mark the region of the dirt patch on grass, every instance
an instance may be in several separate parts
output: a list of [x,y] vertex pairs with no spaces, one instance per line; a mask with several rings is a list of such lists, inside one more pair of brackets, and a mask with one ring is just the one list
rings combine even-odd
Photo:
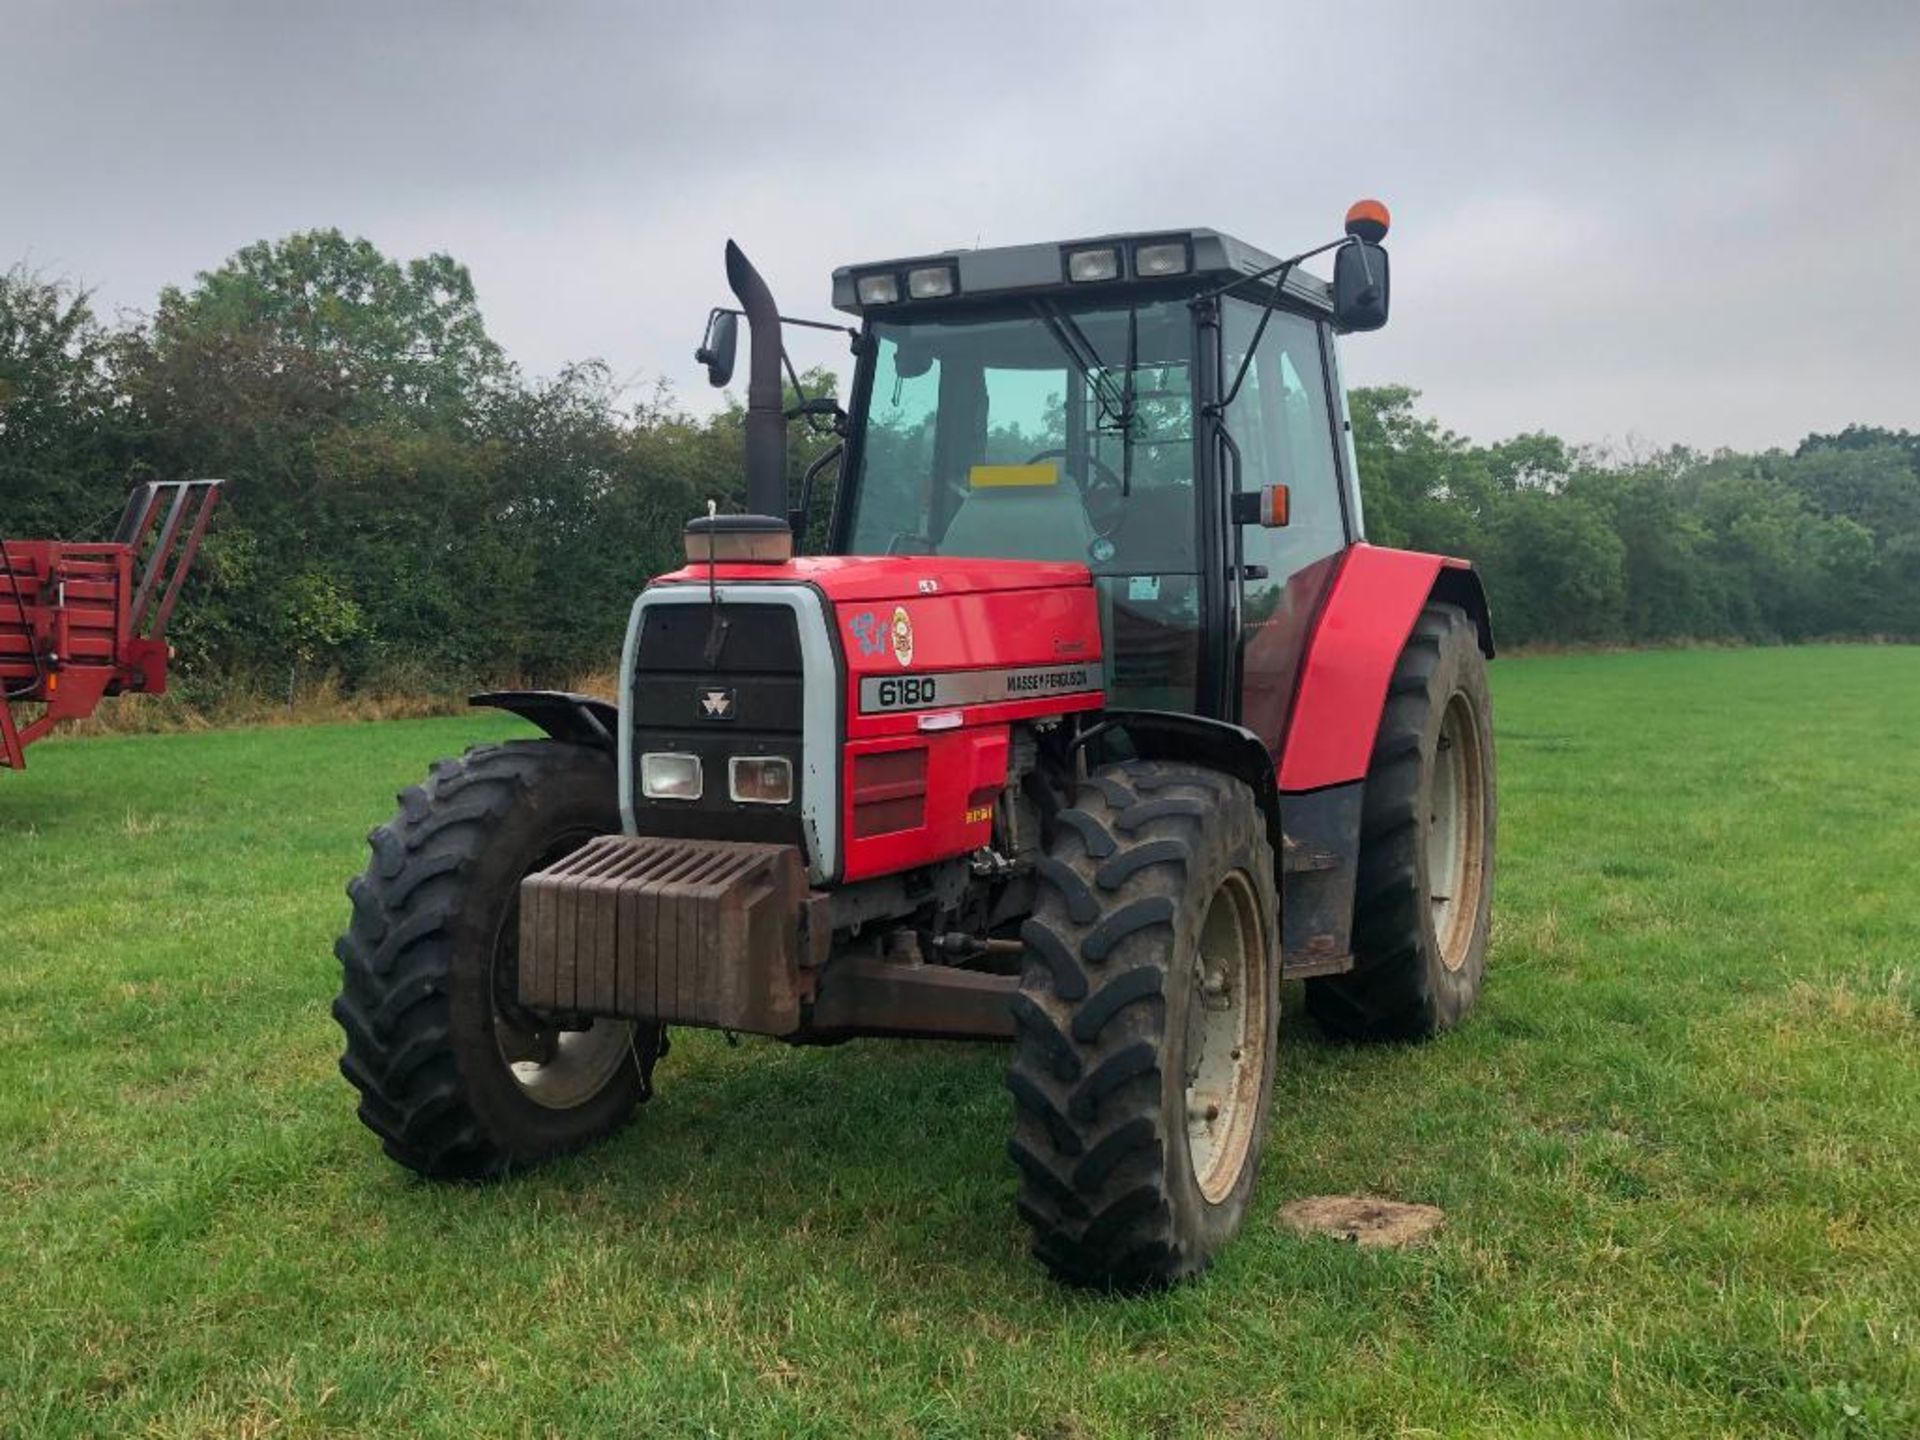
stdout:
[[1445,1213],[1436,1206],[1403,1202],[1367,1195],[1309,1196],[1283,1205],[1277,1213],[1283,1224],[1303,1235],[1323,1234],[1366,1248],[1404,1248],[1424,1241],[1445,1224]]

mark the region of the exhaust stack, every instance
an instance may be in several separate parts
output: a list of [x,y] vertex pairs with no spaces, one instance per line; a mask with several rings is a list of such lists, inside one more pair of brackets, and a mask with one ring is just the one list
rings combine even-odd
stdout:
[[764,280],[738,246],[729,239],[725,253],[728,281],[748,320],[750,331],[748,401],[745,425],[746,506],[750,512],[787,523],[786,441],[782,380],[782,340],[777,306]]

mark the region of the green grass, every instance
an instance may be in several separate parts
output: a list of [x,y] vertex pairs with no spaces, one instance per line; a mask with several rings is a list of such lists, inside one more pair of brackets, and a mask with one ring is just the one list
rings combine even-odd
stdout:
[[[1482,1007],[1461,1031],[1426,1047],[1342,1048],[1318,1038],[1290,995],[1274,1124],[1254,1211],[1240,1240],[1202,1283],[1149,1300],[1102,1300],[1057,1289],[1026,1258],[1002,1144],[1009,1110],[994,1049],[866,1042],[814,1052],[688,1033],[660,1071],[661,1094],[619,1138],[588,1154],[492,1189],[420,1184],[381,1157],[335,1068],[333,940],[367,829],[431,757],[515,729],[499,717],[48,743],[0,789],[0,1434],[991,1434],[1920,1434],[1920,651],[1890,647],[1530,658],[1496,666],[1503,794],[1495,948]],[[1272,1214],[1289,1197],[1358,1189],[1443,1205],[1450,1223],[1428,1248],[1381,1254],[1284,1233]]]

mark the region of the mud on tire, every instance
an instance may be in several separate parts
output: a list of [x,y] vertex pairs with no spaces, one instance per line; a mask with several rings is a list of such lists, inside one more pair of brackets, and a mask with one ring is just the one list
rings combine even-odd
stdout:
[[[1306,981],[1306,1006],[1318,1024],[1334,1034],[1353,1039],[1406,1039],[1426,1037],[1456,1025],[1470,1011],[1482,986],[1488,939],[1497,821],[1491,702],[1477,628],[1466,612],[1452,605],[1429,605],[1418,619],[1393,673],[1368,772],[1363,806],[1353,939],[1356,968],[1347,974]],[[1435,838],[1443,816],[1451,814],[1457,849]]]
[[659,1031],[601,1019],[585,1030],[564,1031],[515,1005],[513,959],[519,880],[596,836],[618,830],[616,775],[611,758],[596,750],[551,740],[476,746],[459,759],[436,762],[425,782],[401,792],[399,814],[370,834],[370,865],[347,888],[354,907],[349,928],[336,944],[344,981],[332,1011],[347,1037],[341,1072],[360,1092],[359,1116],[395,1161],[426,1176],[461,1179],[489,1178],[593,1141],[619,1127],[643,1095]]
[[[1010,1154],[1019,1172],[1018,1208],[1033,1231],[1033,1252],[1055,1275],[1071,1283],[1132,1289],[1166,1285],[1199,1272],[1239,1226],[1250,1198],[1270,1103],[1278,1018],[1277,906],[1271,846],[1251,790],[1227,776],[1195,766],[1135,761],[1104,767],[1080,787],[1076,805],[1060,813],[1056,844],[1040,864],[1037,904],[1021,935],[1028,948],[1014,1009],[1018,1033],[1007,1080],[1015,1102]],[[1232,932],[1245,947],[1238,1018],[1220,1019],[1220,994],[1201,983]],[[1227,1056],[1195,1078],[1196,1057],[1221,1050],[1220,1025],[1232,1035],[1233,1084],[1208,1090]],[[1235,1094],[1226,1118],[1204,1121],[1188,1113],[1194,1094]]]

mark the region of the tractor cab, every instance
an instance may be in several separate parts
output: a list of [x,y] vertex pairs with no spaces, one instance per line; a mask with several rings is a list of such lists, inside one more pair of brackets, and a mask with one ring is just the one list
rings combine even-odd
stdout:
[[[830,534],[837,553],[1073,560],[1090,568],[1108,641],[1107,691],[1114,704],[1240,719],[1245,693],[1263,734],[1276,730],[1299,659],[1305,621],[1331,577],[1331,560],[1361,536],[1360,509],[1334,337],[1341,324],[1332,285],[1229,236],[1199,229],[974,251],[846,267],[834,274],[834,303],[864,320],[844,465]],[[1374,270],[1385,295],[1386,252],[1357,238]],[[1348,317],[1365,326],[1384,320],[1384,303]]]

